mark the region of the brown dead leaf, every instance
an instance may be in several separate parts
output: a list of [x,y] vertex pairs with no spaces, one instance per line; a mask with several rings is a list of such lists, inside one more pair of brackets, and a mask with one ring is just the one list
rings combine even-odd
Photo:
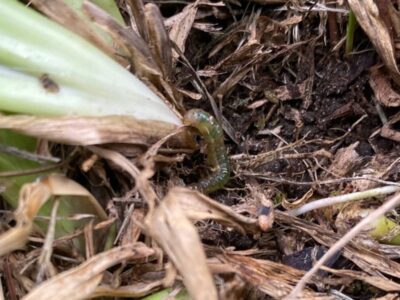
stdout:
[[[196,2],[188,4],[183,10],[182,12],[174,16],[174,21],[170,29],[169,34],[170,39],[176,44],[183,54],[185,51],[185,46],[189,33],[191,29],[197,13],[198,6],[199,0],[196,0]],[[174,61],[180,56],[174,50],[173,55]]]
[[333,161],[328,170],[327,177],[333,174],[338,177],[343,177],[351,172],[355,167],[361,163],[362,159],[355,149],[359,146],[359,141],[344,148],[339,149],[336,153]]
[[114,248],[108,251],[98,254],[79,266],[59,274],[52,278],[44,282],[35,288],[22,299],[25,300],[48,300],[46,299],[71,300],[86,299],[94,293],[102,278],[103,273],[106,269],[123,261],[129,259],[141,259],[146,258],[154,254],[154,250],[141,243],[128,245]]
[[362,1],[354,0],[349,0],[349,4],[351,9],[354,13],[358,22],[368,36],[386,66],[391,72],[393,78],[397,84],[400,84],[400,74],[397,66],[393,44],[389,31],[381,17],[377,6],[373,0],[366,0]]
[[[76,207],[80,213],[86,213],[91,214],[97,217],[99,222],[107,219],[107,215],[97,201],[87,190],[77,183],[59,174],[53,174],[40,180],[39,182],[25,184],[21,189],[18,207],[15,212],[15,216],[17,225],[0,236],[0,256],[20,248],[24,246],[34,226],[33,222],[41,207],[48,201],[51,196],[79,196],[81,201]],[[70,211],[74,209],[72,204]]]
[[400,106],[400,96],[397,92],[393,90],[388,77],[378,68],[372,68],[370,71],[370,75],[369,83],[372,89],[377,100],[383,105],[389,107],[396,107]]
[[[130,143],[142,145],[150,145],[174,131],[177,127],[169,123],[157,121],[137,120],[132,117],[122,116],[86,117],[75,116],[47,117],[20,115],[14,115],[10,116],[0,115],[0,128],[5,129],[10,129],[32,136],[48,140],[67,144],[78,145],[88,145],[110,143]],[[171,145],[180,145],[184,148],[187,140],[184,134],[171,139]]]
[[279,99],[279,101],[284,101],[303,98],[306,96],[307,88],[306,90],[308,81],[304,81],[298,84],[289,84],[282,86],[279,87],[274,90],[269,92],[270,93],[274,95],[274,98]]

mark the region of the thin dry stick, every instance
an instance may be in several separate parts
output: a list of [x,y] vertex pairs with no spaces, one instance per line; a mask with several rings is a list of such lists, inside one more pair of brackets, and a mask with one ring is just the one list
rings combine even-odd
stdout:
[[19,157],[25,159],[41,163],[44,162],[52,162],[56,163],[60,162],[60,158],[42,155],[41,155],[29,152],[29,151],[22,150],[18,148],[2,144],[0,144],[0,152],[2,152]]
[[56,198],[51,212],[51,216],[44,244],[42,250],[41,254],[38,260],[38,263],[40,267],[37,277],[37,282],[42,282],[45,274],[51,277],[55,276],[56,272],[54,267],[51,262],[51,256],[53,252],[53,247],[52,249],[55,234],[56,220],[58,208],[60,203],[60,199]]
[[296,286],[292,291],[284,300],[298,299],[306,283],[313,277],[320,267],[336,253],[344,247],[348,243],[359,233],[372,223],[375,220],[386,213],[388,211],[400,204],[400,193],[398,193],[362,220],[346,234],[331,247],[301,279]]
[[400,183],[392,181],[384,180],[378,178],[372,177],[363,176],[349,177],[345,177],[336,179],[332,179],[319,181],[296,181],[283,178],[269,177],[264,175],[263,173],[237,172],[236,175],[239,176],[243,175],[244,176],[254,177],[265,180],[280,183],[296,185],[322,185],[335,184],[358,180],[367,180],[383,184],[389,185],[396,186],[400,187]]
[[61,162],[61,163],[50,165],[43,166],[31,169],[21,170],[0,172],[0,178],[13,177],[30,175],[40,173],[47,172],[61,167],[66,164],[64,163],[66,162]]
[[290,215],[297,216],[308,212],[317,209],[329,206],[336,204],[350,201],[361,200],[367,198],[380,196],[394,193],[400,191],[400,186],[384,186],[386,187],[381,187],[360,192],[351,193],[342,195],[325,198],[308,203],[296,209],[291,210],[288,212]]

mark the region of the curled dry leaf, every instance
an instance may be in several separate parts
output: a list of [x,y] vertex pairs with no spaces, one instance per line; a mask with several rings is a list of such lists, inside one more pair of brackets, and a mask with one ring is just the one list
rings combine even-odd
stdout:
[[[51,196],[78,196],[80,201],[64,206],[62,209],[66,215],[76,213],[87,213],[95,216],[97,222],[106,220],[107,216],[102,208],[97,201],[87,190],[77,183],[59,174],[54,174],[40,180],[39,182],[25,184],[21,189],[18,207],[15,212],[16,226],[0,235],[0,256],[4,255],[12,251],[23,247],[27,241],[30,234],[34,227],[34,220],[40,210]],[[73,232],[74,228],[68,228],[68,225],[62,224],[60,226],[65,225],[65,227],[56,227],[61,231],[62,229]]]
[[362,1],[354,0],[349,0],[349,4],[351,9],[354,13],[358,22],[368,36],[373,45],[388,69],[390,70],[394,80],[400,85],[400,74],[396,62],[392,40],[389,31],[381,17],[377,6],[373,0],[366,0]]
[[392,89],[389,79],[380,69],[376,68],[372,68],[370,71],[369,83],[372,89],[377,100],[383,105],[389,107],[396,107],[400,106],[400,96],[397,92]]
[[[154,143],[168,134],[176,130],[177,126],[166,122],[146,120],[138,120],[132,117],[126,116],[85,117],[76,116],[46,117],[19,115],[10,116],[0,115],[0,128],[5,129],[10,129],[32,136],[48,140],[67,144],[78,145],[88,145],[110,143],[128,143],[144,145],[149,145]],[[182,134],[171,139],[171,145],[183,147],[187,144],[186,134]]]
[[154,238],[163,248],[181,274],[186,287],[193,299],[217,299],[217,294],[209,268],[207,267],[206,258],[198,233],[192,223],[204,219],[213,219],[246,232],[259,232],[258,220],[245,217],[235,213],[230,208],[220,204],[205,196],[195,191],[184,188],[172,188],[152,214],[146,215],[145,227],[150,236]]
[[86,299],[94,293],[102,278],[103,273],[106,269],[123,261],[129,259],[140,259],[147,258],[154,254],[154,250],[141,243],[117,247],[97,255],[93,257],[84,263],[74,268],[59,274],[41,284],[24,297],[23,300],[32,300],[36,299],[47,300],[47,299],[70,300]]

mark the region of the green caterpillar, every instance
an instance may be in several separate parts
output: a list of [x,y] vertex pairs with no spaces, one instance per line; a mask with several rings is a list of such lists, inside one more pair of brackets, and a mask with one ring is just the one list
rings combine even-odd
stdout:
[[223,130],[222,129],[213,116],[200,109],[192,109],[186,113],[183,119],[183,123],[188,126],[195,127],[203,138],[206,144],[207,162],[212,171],[211,175],[201,180],[196,185],[195,183],[196,188],[206,193],[210,193],[222,188],[230,180],[230,166],[224,142]]

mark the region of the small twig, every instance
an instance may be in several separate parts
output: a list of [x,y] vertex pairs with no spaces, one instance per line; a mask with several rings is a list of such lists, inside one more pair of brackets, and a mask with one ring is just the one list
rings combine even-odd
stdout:
[[[75,221],[90,220],[95,218],[96,216],[92,214],[72,214],[74,215],[66,216],[62,216],[56,217],[56,221]],[[35,217],[35,220],[47,221],[51,219],[51,217],[42,215]]]
[[4,276],[6,285],[8,292],[8,299],[13,300],[17,300],[18,298],[16,292],[16,288],[14,282],[13,273],[10,267],[9,257],[6,257],[3,261],[2,269]]
[[133,203],[132,203],[125,214],[123,222],[114,240],[114,244],[115,246],[118,242],[122,234],[125,230],[131,219],[131,217],[135,208],[135,204]]
[[366,180],[375,182],[388,185],[396,186],[400,187],[400,183],[396,182],[379,179],[380,178],[359,176],[353,177],[346,177],[342,178],[325,180],[321,181],[296,181],[283,178],[269,177],[262,174],[264,173],[254,173],[245,172],[241,173],[236,173],[237,176],[246,176],[257,177],[257,178],[280,183],[296,185],[320,185],[337,184],[357,180]]
[[51,216],[44,244],[43,245],[42,251],[38,260],[38,263],[40,267],[36,279],[37,282],[42,282],[45,274],[48,276],[52,277],[56,275],[56,271],[54,267],[51,262],[51,258],[53,250],[52,246],[53,244],[55,233],[56,221],[57,213],[60,202],[59,198],[56,198],[51,212]]
[[49,171],[62,167],[66,162],[65,161],[57,164],[35,168],[23,170],[12,171],[8,171],[0,172],[0,178],[11,177],[24,176],[31,175],[39,173],[43,173]]
[[285,298],[286,300],[293,299],[298,299],[305,285],[315,274],[319,269],[325,263],[334,255],[339,251],[348,243],[359,233],[371,224],[375,220],[390,210],[396,207],[400,202],[400,193],[398,193],[362,220],[346,234],[331,247],[301,279],[297,284],[290,294]]
[[48,162],[52,162],[56,163],[60,162],[60,158],[41,155],[29,152],[29,151],[22,150],[18,148],[2,144],[0,144],[0,152],[2,152],[15,156],[32,161],[39,162],[39,163]]
[[380,119],[382,124],[385,125],[388,121],[388,120],[382,107],[375,97],[372,96],[372,98],[374,102],[376,111]]
[[296,209],[291,210],[287,213],[294,216],[298,216],[313,210],[325,207],[334,205],[335,204],[342,203],[350,201],[361,200],[367,198],[380,196],[394,193],[400,190],[400,186],[384,186],[386,187],[381,187],[360,192],[351,193],[343,195],[325,198],[308,203]]
[[[71,234],[62,236],[56,240],[53,241],[53,247],[55,247],[62,244],[66,241],[68,241],[78,237],[83,234],[83,229],[79,229]],[[114,223],[116,219],[112,218],[96,224],[93,228],[93,230],[101,230],[108,227]],[[44,243],[44,241],[42,238],[34,237],[29,237],[29,241],[31,241],[37,243]]]

